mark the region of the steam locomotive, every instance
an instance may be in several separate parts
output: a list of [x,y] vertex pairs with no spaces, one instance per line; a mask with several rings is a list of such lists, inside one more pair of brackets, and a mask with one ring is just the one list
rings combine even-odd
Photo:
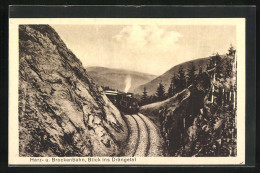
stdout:
[[127,93],[111,90],[105,90],[105,93],[106,95],[113,104],[122,112],[126,114],[134,114],[138,112],[139,110],[139,106],[137,100],[136,98],[135,100],[133,93]]

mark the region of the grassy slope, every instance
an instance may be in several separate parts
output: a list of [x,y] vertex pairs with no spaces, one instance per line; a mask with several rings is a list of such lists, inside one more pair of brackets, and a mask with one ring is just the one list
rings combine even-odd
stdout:
[[190,95],[190,91],[187,89],[184,90],[170,98],[166,99],[166,100],[149,104],[145,105],[141,107],[140,108],[140,112],[149,117],[158,127],[160,126],[159,121],[159,117],[158,113],[161,108],[167,108],[171,107],[173,109],[177,107],[180,103],[180,101],[185,100]]

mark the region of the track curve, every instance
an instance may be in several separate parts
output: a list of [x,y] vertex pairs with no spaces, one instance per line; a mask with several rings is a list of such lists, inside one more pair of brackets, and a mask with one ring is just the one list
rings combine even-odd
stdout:
[[129,138],[127,142],[127,144],[125,148],[123,150],[124,156],[130,157],[135,155],[138,145],[138,141],[140,140],[140,136],[139,127],[138,127],[136,119],[134,118],[130,115],[125,115],[126,119],[129,129],[129,134],[130,132]]
[[139,114],[129,115],[125,115],[126,119],[126,123],[128,124],[129,130],[129,138],[125,147],[123,150],[123,156],[134,157],[158,157],[163,156],[163,151],[162,147],[163,143],[163,140],[156,125],[147,117],[145,115],[138,113]]

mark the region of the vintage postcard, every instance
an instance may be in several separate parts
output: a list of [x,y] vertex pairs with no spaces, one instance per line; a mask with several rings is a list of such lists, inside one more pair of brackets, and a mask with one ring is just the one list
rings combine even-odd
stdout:
[[245,18],[115,18],[9,18],[9,165],[195,165],[245,165]]

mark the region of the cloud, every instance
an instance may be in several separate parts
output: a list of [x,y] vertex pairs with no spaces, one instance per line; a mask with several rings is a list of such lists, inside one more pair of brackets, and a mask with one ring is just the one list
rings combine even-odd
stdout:
[[127,26],[122,29],[118,35],[114,36],[114,39],[120,44],[122,48],[126,48],[127,46],[128,51],[131,51],[135,53],[139,53],[145,51],[151,51],[154,53],[164,53],[170,50],[172,50],[178,48],[177,42],[182,35],[180,33],[173,31],[168,31],[164,29],[157,26],[147,26],[133,25],[131,26]]
[[120,68],[137,71],[155,74],[158,75],[163,73],[174,66],[180,63],[194,59],[210,56],[214,52],[218,52],[222,54],[226,53],[230,43],[236,45],[236,27],[232,25],[216,26],[195,25],[193,26],[187,25],[183,26],[167,25],[123,25],[117,24],[119,25],[52,25],[67,45],[82,62],[84,66],[101,66],[113,68]]

